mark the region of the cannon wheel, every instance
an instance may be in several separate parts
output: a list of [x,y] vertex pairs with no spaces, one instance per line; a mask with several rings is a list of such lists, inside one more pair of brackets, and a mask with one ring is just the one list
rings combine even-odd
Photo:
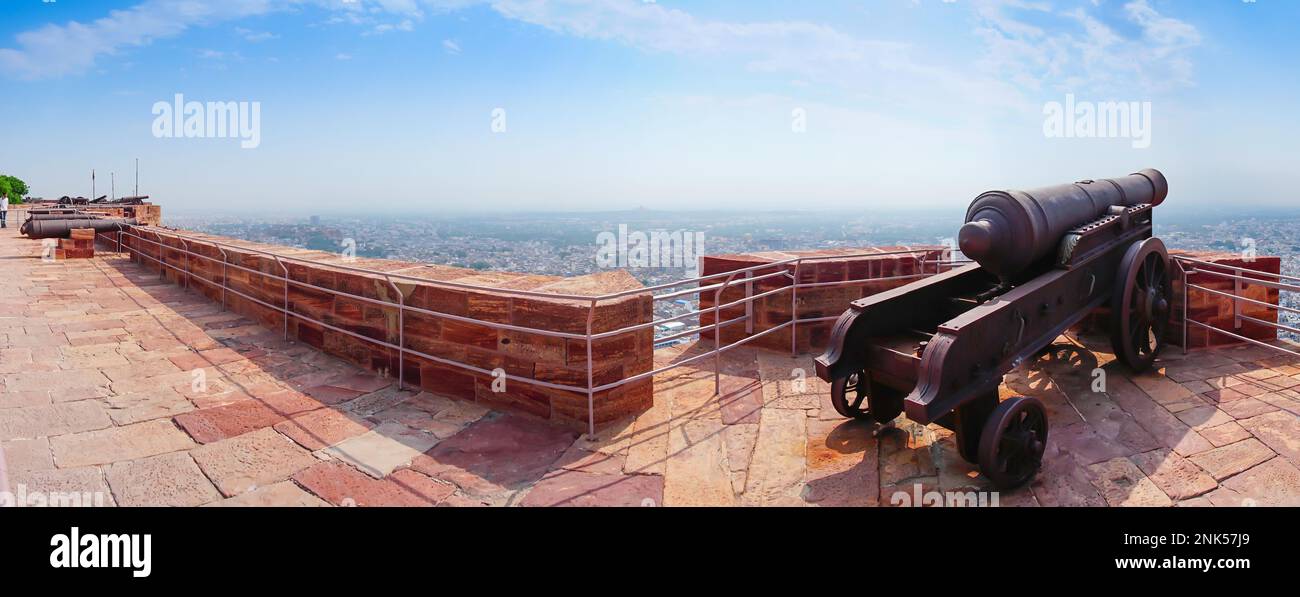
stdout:
[[990,415],[999,404],[999,392],[995,389],[984,393],[969,402],[958,407],[954,412],[954,423],[955,439],[959,454],[966,461],[973,464],[979,464],[979,447],[981,435],[984,427]]
[[999,489],[1009,489],[1020,486],[1031,480],[1038,472],[1047,441],[1048,425],[1046,412],[1041,402],[1034,398],[1014,397],[1000,403],[990,416],[983,429],[979,444],[979,462],[982,473]]
[[864,370],[846,376],[833,379],[831,387],[831,398],[833,407],[840,415],[850,418],[864,420],[873,420],[879,423],[886,423],[898,417],[903,409],[904,393],[870,382],[870,377]]
[[1164,347],[1169,321],[1171,299],[1173,295],[1167,252],[1162,242],[1155,237],[1130,246],[1122,262],[1112,303],[1111,340],[1116,356],[1137,373],[1147,370]]

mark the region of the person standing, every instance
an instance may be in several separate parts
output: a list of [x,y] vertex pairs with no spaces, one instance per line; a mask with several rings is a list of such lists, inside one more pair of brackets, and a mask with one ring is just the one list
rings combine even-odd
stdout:
[[7,193],[0,198],[0,229],[7,228],[7,216],[9,209],[9,199]]

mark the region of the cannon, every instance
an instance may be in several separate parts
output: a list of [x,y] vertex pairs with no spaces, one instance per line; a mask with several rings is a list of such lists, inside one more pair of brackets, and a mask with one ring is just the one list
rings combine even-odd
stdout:
[[1168,197],[1168,182],[1159,171],[1148,169],[1122,178],[1090,180],[1026,191],[993,191],[980,194],[971,204],[958,239],[959,249],[974,262],[853,302],[834,324],[826,352],[815,359],[816,375],[831,384],[831,403],[841,416],[887,424],[902,414],[920,424],[937,424],[954,431],[959,454],[979,469],[997,488],[1012,488],[1030,481],[1040,468],[1048,433],[1047,411],[1039,400],[1028,396],[1000,399],[998,390],[1004,374],[1040,355],[1059,335],[1098,308],[1110,306],[1110,339],[1117,358],[1136,372],[1147,370],[1163,348],[1169,322],[1172,285],[1167,249],[1152,233],[1152,211]]
[[138,222],[132,218],[106,218],[95,216],[76,214],[67,218],[53,219],[41,219],[34,217],[30,218],[23,223],[20,228],[21,233],[32,239],[57,238],[69,238],[73,229],[86,228],[93,229],[98,233],[103,233],[122,230],[126,226],[134,226]]

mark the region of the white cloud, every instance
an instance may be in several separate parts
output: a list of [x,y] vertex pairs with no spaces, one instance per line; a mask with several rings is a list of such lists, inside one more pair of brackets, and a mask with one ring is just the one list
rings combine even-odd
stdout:
[[447,53],[454,55],[457,55],[461,53],[461,47],[454,41],[449,39],[445,39],[442,41],[442,45]]
[[257,43],[273,39],[277,39],[279,36],[273,33],[264,31],[255,31],[241,27],[237,27],[234,32],[247,41]]
[[[1144,93],[1194,85],[1194,69],[1189,54],[1202,40],[1194,25],[1159,13],[1145,0],[1132,0],[1124,4],[1121,11],[1110,11],[1109,6],[1095,1],[1078,3],[1070,9],[1058,10],[1048,3],[1020,0],[980,0],[974,5],[981,23],[975,32],[985,41],[986,53],[980,64],[988,76],[1000,76],[1032,91],[1086,88],[1095,93]],[[1047,22],[1057,25],[1049,31],[1035,22]]]
[[709,59],[718,58],[740,59],[753,72],[786,74],[807,82],[834,85],[856,94],[892,103],[913,105],[918,97],[959,97],[978,104],[1017,105],[1022,101],[1017,90],[994,78],[975,78],[961,71],[917,62],[911,44],[853,36],[828,25],[799,21],[734,22],[702,19],[681,10],[651,3],[616,0],[497,0],[492,7],[505,17],[537,25],[562,34],[614,42],[648,51]]
[[45,78],[85,72],[94,66],[98,56],[115,54],[126,48],[146,45],[156,40],[176,36],[190,28],[264,14],[299,3],[304,0],[225,0],[218,2],[195,0],[147,0],[128,9],[110,11],[108,15],[87,23],[72,21],[62,25],[52,24],[19,33],[16,37],[17,48],[0,48],[0,71],[21,78]]
[[[1201,42],[1195,26],[1157,12],[1146,0],[1130,0],[1118,14],[1138,35],[1122,34],[1097,15],[1108,7],[1088,0],[1062,12],[1039,0],[974,0],[971,4],[979,21],[976,34],[984,43],[985,54],[975,70],[962,67],[962,57],[949,64],[922,63],[911,44],[855,36],[831,26],[803,21],[736,22],[701,18],[682,10],[636,0],[492,0],[489,5],[501,16],[571,36],[617,43],[649,52],[737,60],[754,72],[778,74],[814,85],[831,84],[863,98],[912,106],[918,97],[945,99],[956,97],[975,104],[1024,107],[1026,92],[1086,85],[1157,88],[1192,84],[1193,70],[1187,51]],[[24,78],[55,77],[88,71],[99,57],[183,33],[188,29],[306,6],[333,11],[330,22],[366,27],[363,36],[411,29],[427,14],[449,12],[489,0],[367,0],[350,3],[327,0],[148,0],[89,23],[71,22],[20,32],[15,48],[0,49],[0,72]],[[266,39],[273,34],[236,29],[248,41]],[[396,22],[378,22],[385,16],[401,18]],[[455,41],[445,51],[460,52]]]
[[370,30],[362,35],[378,35],[395,31],[410,32],[414,30],[414,22],[409,19],[405,19],[397,23],[383,23],[376,25]]

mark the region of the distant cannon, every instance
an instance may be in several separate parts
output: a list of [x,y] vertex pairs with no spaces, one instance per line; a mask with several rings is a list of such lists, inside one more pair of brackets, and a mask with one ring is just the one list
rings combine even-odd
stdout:
[[1117,358],[1138,372],[1149,368],[1163,347],[1169,320],[1172,288],[1167,252],[1161,240],[1152,237],[1152,209],[1168,196],[1167,180],[1157,170],[1145,170],[1127,177],[1082,182],[1027,191],[994,191],[981,194],[971,203],[959,240],[960,249],[976,263],[852,302],[834,326],[826,353],[815,359],[818,376],[831,383],[832,404],[842,416],[888,423],[903,413],[920,424],[936,423],[955,431],[958,451],[1000,488],[1015,487],[1031,480],[1040,467],[1048,430],[1046,411],[1038,399],[1021,397],[999,401],[998,388],[1005,373],[1035,357],[1063,332],[1095,309],[1110,304],[1111,339]]
[[33,211],[28,214],[28,220],[52,220],[75,219],[101,219],[104,217],[99,214],[93,214],[82,212],[58,212],[52,213],[37,211]]
[[137,224],[136,220],[132,218],[93,218],[76,215],[69,219],[29,219],[22,224],[20,228],[21,233],[32,239],[57,238],[70,238],[72,229],[87,228],[93,229],[98,233],[117,231],[121,230],[124,226],[133,226]]

